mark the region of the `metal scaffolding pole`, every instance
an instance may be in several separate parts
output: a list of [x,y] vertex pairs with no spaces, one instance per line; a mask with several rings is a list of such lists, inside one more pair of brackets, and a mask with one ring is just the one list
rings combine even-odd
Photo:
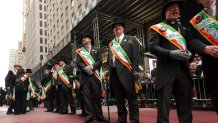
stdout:
[[98,16],[97,12],[94,11],[93,14],[94,15],[93,22],[93,26],[94,40],[94,44],[96,47],[100,48],[100,42],[99,33],[99,29]]

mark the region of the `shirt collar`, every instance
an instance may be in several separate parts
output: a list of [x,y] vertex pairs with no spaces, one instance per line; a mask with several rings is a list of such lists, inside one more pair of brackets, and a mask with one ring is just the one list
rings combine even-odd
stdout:
[[116,37],[117,41],[119,39],[121,42],[123,40],[124,36],[124,34],[120,35],[122,36]]

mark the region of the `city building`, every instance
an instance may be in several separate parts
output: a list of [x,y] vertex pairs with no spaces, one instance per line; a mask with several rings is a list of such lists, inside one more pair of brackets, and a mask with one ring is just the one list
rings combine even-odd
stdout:
[[7,69],[12,70],[14,68],[16,56],[16,49],[10,49],[9,54],[9,68]]
[[25,18],[24,27],[25,27],[23,37],[23,51],[24,51],[23,55],[22,64],[24,68],[29,68],[34,70],[37,66],[41,66],[46,60],[46,56],[48,51],[47,46],[47,30],[46,28],[47,24],[46,20],[47,16],[47,8],[46,1],[48,0],[23,0],[25,1],[24,4],[25,8],[24,13],[23,12]]

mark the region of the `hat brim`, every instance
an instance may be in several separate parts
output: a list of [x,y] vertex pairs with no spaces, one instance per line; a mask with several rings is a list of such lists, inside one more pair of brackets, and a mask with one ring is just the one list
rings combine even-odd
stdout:
[[162,19],[165,19],[166,18],[165,13],[166,9],[172,4],[174,3],[178,3],[180,8],[179,7],[180,11],[183,5],[183,1],[171,1],[169,2],[165,5],[164,6],[162,9],[162,14],[161,12]]
[[114,26],[118,24],[122,25],[125,29],[125,24],[122,22],[117,22],[112,24],[112,29],[114,29]]
[[93,37],[92,37],[89,35],[83,35],[81,38],[81,42],[84,37],[89,37],[87,38],[91,39],[91,41],[93,41]]

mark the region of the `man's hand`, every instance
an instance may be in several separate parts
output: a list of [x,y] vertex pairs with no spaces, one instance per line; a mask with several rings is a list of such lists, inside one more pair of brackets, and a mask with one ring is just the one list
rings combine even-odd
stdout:
[[174,59],[184,61],[188,61],[190,59],[191,55],[190,51],[188,54],[186,51],[176,50],[171,50],[170,53],[170,57]]
[[206,54],[211,55],[213,57],[218,58],[218,46],[207,46],[205,47],[203,52]]
[[137,80],[139,77],[139,73],[135,71],[134,70],[133,75],[134,80]]
[[92,70],[88,72],[85,72],[89,75],[93,75],[94,73]]
[[87,72],[91,71],[92,71],[92,70],[91,66],[87,66],[83,68],[85,72],[89,73]]

